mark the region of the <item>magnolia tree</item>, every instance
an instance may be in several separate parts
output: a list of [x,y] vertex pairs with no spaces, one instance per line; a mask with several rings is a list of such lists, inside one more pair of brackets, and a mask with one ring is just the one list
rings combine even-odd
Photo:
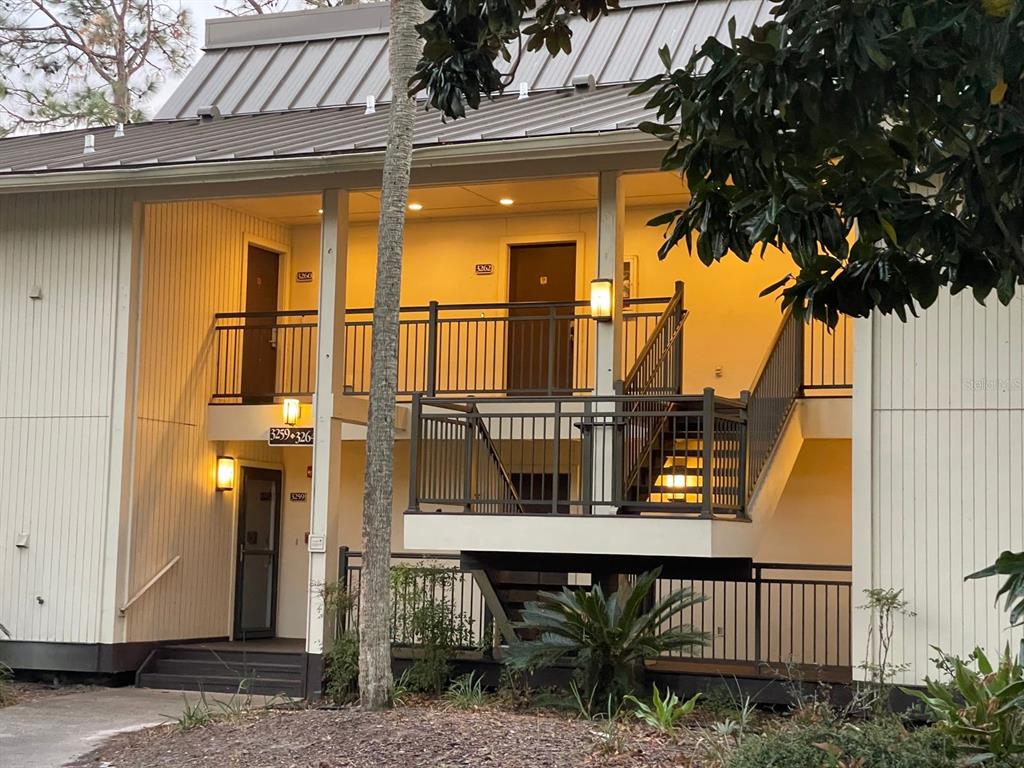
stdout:
[[[688,60],[675,67],[663,50],[664,71],[641,86],[654,117],[640,128],[668,142],[661,167],[682,174],[691,195],[688,204],[651,222],[667,228],[661,258],[684,240],[706,265],[731,257],[747,260],[770,245],[786,250],[794,260],[792,274],[765,292],[781,292],[783,307],[835,324],[840,314],[862,317],[874,310],[903,317],[934,302],[940,289],[970,290],[979,302],[994,296],[1007,305],[1024,279],[1024,3],[1011,0],[781,0],[772,10],[772,19],[746,36],[707,40]],[[413,86],[428,89],[430,104],[455,118],[507,85],[497,66],[500,59],[514,60],[524,43],[527,50],[545,49],[553,55],[571,50],[570,18],[595,20],[614,4],[604,0],[424,0],[432,15],[418,28],[426,43]]]
[[181,74],[192,61],[194,39],[190,12],[178,5],[158,0],[0,0],[0,132],[133,122],[143,118],[145,101],[157,90],[168,74]]

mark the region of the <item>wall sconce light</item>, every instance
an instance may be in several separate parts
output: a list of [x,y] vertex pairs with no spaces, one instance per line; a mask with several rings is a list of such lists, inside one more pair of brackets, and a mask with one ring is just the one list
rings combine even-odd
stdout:
[[299,400],[294,398],[285,398],[282,402],[282,416],[284,424],[288,426],[295,426],[299,420],[301,412],[301,405]]
[[591,281],[590,305],[592,319],[599,321],[608,321],[612,320],[613,302],[613,280],[600,278]]
[[227,456],[218,456],[216,467],[216,491],[230,491],[234,489],[235,479],[235,461],[233,457]]

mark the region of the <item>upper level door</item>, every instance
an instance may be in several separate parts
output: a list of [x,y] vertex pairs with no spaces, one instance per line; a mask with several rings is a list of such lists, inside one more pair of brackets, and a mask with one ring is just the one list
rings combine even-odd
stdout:
[[572,390],[573,370],[573,309],[569,306],[550,308],[543,304],[572,303],[575,299],[576,263],[576,247],[574,243],[547,244],[510,246],[509,303],[535,302],[533,306],[514,307],[509,310],[507,365],[508,388],[510,392],[568,392]]
[[279,254],[251,244],[248,248],[246,273],[245,312],[263,314],[246,318],[242,356],[241,389],[243,402],[248,404],[269,403],[274,402],[277,360],[277,345],[276,319],[273,315],[278,309],[278,294]]
[[242,466],[238,518],[238,542],[236,579],[234,639],[272,638],[275,632],[278,543],[281,507],[282,475],[280,470]]

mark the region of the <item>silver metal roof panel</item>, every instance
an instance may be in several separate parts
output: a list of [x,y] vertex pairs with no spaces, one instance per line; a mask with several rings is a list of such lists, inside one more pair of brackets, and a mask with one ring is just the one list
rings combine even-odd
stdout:
[[[217,105],[225,115],[294,109],[363,105],[368,94],[383,102],[392,98],[387,66],[387,7],[358,5],[208,22],[207,48],[199,61],[157,115],[157,120],[194,118],[197,106]],[[673,51],[675,64],[681,64],[710,35],[726,36],[730,16],[736,16],[738,32],[746,33],[757,18],[763,21],[771,0],[623,0],[622,7],[590,24],[578,18],[572,20],[573,52],[552,57],[545,50],[523,53],[509,90],[517,93],[519,82],[526,82],[532,92],[567,87],[574,76],[593,74],[599,85],[626,83],[648,78],[663,68],[656,51],[665,44]],[[502,63],[500,68],[507,72],[512,64]]]
[[[124,137],[115,137],[113,128],[91,129],[0,139],[0,175],[88,169],[128,168],[215,161],[228,163],[245,159],[269,159],[378,150],[386,146],[387,104],[368,116],[362,106],[228,116],[209,120],[177,120],[125,125]],[[647,116],[644,97],[629,96],[629,86],[606,86],[582,93],[571,89],[542,92],[521,101],[514,95],[500,97],[458,121],[443,121],[437,111],[419,111],[416,118],[416,146],[462,143],[483,140],[498,141],[522,137],[593,133],[630,129]],[[95,134],[95,154],[82,155],[83,135]]]

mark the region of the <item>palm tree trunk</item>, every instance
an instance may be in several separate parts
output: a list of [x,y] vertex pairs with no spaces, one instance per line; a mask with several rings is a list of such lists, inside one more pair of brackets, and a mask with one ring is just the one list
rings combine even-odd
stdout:
[[419,0],[390,0],[389,70],[394,97],[389,112],[388,141],[385,155],[379,217],[378,250],[372,336],[372,356],[366,448],[362,536],[363,558],[360,589],[360,671],[359,680],[361,705],[368,710],[389,706],[392,688],[391,655],[389,630],[390,550],[393,479],[394,420],[397,379],[399,311],[405,216],[411,167],[415,106],[406,89],[419,58],[421,44],[415,29],[422,7]]

